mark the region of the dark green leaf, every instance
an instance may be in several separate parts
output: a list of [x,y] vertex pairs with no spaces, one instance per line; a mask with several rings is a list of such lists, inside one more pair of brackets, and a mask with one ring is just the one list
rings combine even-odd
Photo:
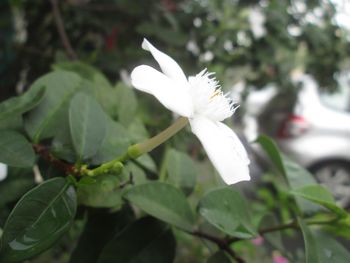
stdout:
[[151,217],[145,217],[132,224],[110,241],[104,249],[99,259],[98,263],[145,263],[149,262],[156,263],[172,263],[175,255],[175,240],[170,228],[166,225]]
[[73,144],[68,120],[67,121],[67,125],[63,125],[56,133],[52,142],[51,151],[56,158],[62,159],[71,163],[75,163],[77,161],[77,157],[74,148]]
[[[272,139],[266,136],[261,135],[257,140],[257,141],[262,147],[274,165],[281,174],[286,178],[291,189],[296,189],[308,185],[317,185],[316,181],[310,173],[291,160],[286,156],[280,153],[278,148]],[[300,209],[305,212],[312,212],[319,209],[320,207],[314,204],[309,201],[296,197],[296,201]]]
[[31,89],[36,89],[44,87],[46,91],[44,97],[36,108],[29,112],[29,113],[25,118],[25,128],[28,133],[35,143],[43,139],[52,137],[65,123],[69,102],[74,93],[80,88],[83,83],[83,81],[77,74],[68,72],[60,71],[62,72],[53,72],[46,75],[37,80],[31,87]]
[[207,262],[208,263],[232,263],[231,257],[225,252],[223,251],[218,251],[210,257]]
[[317,246],[315,238],[312,233],[308,226],[306,224],[302,219],[298,219],[299,225],[302,231],[303,237],[304,238],[306,263],[318,263],[320,262],[317,251]]
[[178,151],[174,149],[170,149],[167,153],[166,162],[166,168],[168,175],[167,180],[183,190],[186,195],[189,195],[193,190],[195,186],[196,182],[196,172],[194,164],[192,159],[186,154]]
[[350,253],[339,243],[330,236],[324,233],[318,231],[314,231],[308,226],[306,224],[303,220],[299,219],[298,221],[302,231],[304,239],[306,255],[306,263],[326,263],[330,262],[339,263],[347,263],[350,257]]
[[122,204],[120,182],[117,176],[113,175],[101,175],[95,178],[95,183],[85,184],[79,184],[78,191],[77,190],[78,199],[79,203],[87,206],[96,207],[112,207],[116,209],[121,208]]
[[106,116],[98,103],[92,97],[82,93],[77,93],[74,97],[71,102],[69,110],[69,117],[70,129],[73,143],[75,151],[79,159],[86,159],[94,155],[97,151],[106,135]]
[[341,216],[345,217],[349,214],[346,211],[336,205],[334,198],[330,192],[327,189],[320,185],[310,185],[295,189],[290,193],[296,196],[299,196],[306,199],[321,205],[327,208],[337,214]]
[[335,263],[346,263],[348,262],[350,258],[350,254],[349,250],[346,249],[338,242],[332,237],[322,232],[317,232],[313,233],[315,237],[315,240],[317,240],[318,253],[319,255],[320,263],[328,263],[330,262]]
[[5,181],[0,182],[0,191],[1,195],[0,202],[0,209],[7,203],[17,201],[24,193],[28,191],[34,186],[33,177],[31,176],[27,176],[25,177],[21,177],[11,180],[10,181],[8,177]]
[[194,220],[192,211],[183,193],[171,185],[158,182],[153,182],[135,186],[126,191],[124,197],[131,202],[147,213],[176,226],[183,229],[191,231]]
[[50,247],[67,231],[71,224],[76,211],[76,196],[74,188],[68,184],[66,180],[62,178],[54,178],[43,183],[33,189],[24,195],[19,201],[11,213],[5,225],[2,238],[1,261],[9,263],[14,262],[19,262],[38,254]]
[[14,131],[0,131],[0,161],[7,164],[11,166],[20,167],[28,167],[33,166],[35,159],[35,154],[33,149],[31,145],[24,136]]
[[112,238],[114,236],[125,228],[134,218],[131,208],[126,207],[121,210],[117,212],[112,213],[108,210],[104,209],[90,209],[88,212],[88,218],[86,224],[82,233],[80,237],[77,245],[73,252],[69,262],[72,263],[96,263],[100,254],[104,247]]
[[263,135],[261,135],[257,138],[256,142],[258,142],[264,150],[277,169],[282,175],[286,175],[286,173],[285,168],[283,163],[282,158],[279,151],[277,146],[273,140],[267,136]]
[[92,164],[100,164],[112,160],[125,153],[130,143],[128,136],[128,133],[124,127],[118,123],[108,118],[107,121],[107,130],[106,135],[100,147],[97,152],[92,158]]
[[215,189],[207,193],[200,201],[198,206],[199,212],[208,222],[229,235],[245,238],[251,238],[257,234],[252,225],[248,206],[242,196],[235,190],[229,187],[225,187],[223,188]]
[[11,116],[20,115],[30,110],[36,106],[42,99],[44,96],[45,91],[44,87],[40,87],[36,89],[31,89],[22,95],[18,97],[14,97],[9,99],[5,101],[0,104],[0,120],[2,120]]
[[90,81],[93,89],[93,93],[102,107],[105,111],[107,113],[113,118],[117,117],[117,107],[118,95],[116,90],[110,83],[106,77],[97,69],[87,64],[77,61],[72,62],[64,62],[57,64],[53,66],[55,70],[60,70],[71,71],[76,73],[80,75],[81,77]]

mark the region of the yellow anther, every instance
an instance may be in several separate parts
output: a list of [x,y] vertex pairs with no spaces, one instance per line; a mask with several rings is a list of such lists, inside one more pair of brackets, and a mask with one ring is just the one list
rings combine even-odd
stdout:
[[219,95],[221,91],[218,89],[210,96],[209,100],[210,99],[211,100],[215,97]]

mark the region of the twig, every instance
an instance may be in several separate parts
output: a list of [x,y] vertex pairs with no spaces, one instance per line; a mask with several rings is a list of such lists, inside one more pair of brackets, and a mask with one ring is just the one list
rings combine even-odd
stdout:
[[78,57],[76,53],[72,47],[69,39],[65,30],[64,25],[60,12],[57,0],[50,0],[52,5],[52,10],[56,25],[58,32],[60,36],[61,41],[69,58],[69,59],[74,60],[78,59]]
[[230,242],[229,244],[228,240],[219,238],[203,232],[199,231],[194,231],[189,234],[191,234],[194,236],[195,236],[206,239],[214,243],[221,249],[225,251],[231,255],[238,263],[245,263],[245,260],[236,254],[234,250],[230,247]]
[[298,228],[298,224],[297,221],[293,221],[287,224],[280,225],[267,228],[266,228],[259,230],[259,234],[262,235],[272,232],[288,229],[293,228]]
[[37,154],[39,154],[42,158],[48,162],[49,162],[57,168],[62,171],[67,175],[69,174],[73,174],[78,175],[78,171],[74,168],[74,165],[67,163],[54,157],[44,145],[37,144],[33,144],[33,148]]

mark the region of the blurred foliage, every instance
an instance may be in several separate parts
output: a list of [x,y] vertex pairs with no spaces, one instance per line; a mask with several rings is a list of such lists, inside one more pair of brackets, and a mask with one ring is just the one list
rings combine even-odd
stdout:
[[[10,0],[0,2],[0,66],[1,100],[23,93],[0,104],[0,161],[10,165],[8,177],[0,183],[0,234],[2,238],[1,259],[17,262],[35,256],[28,262],[92,262],[152,262],[228,262],[239,261],[241,256],[248,262],[271,262],[272,258],[283,256],[293,262],[323,262],[346,263],[350,253],[333,237],[349,238],[349,213],[337,205],[329,192],[315,182],[309,173],[283,156],[268,137],[260,137],[258,141],[273,165],[258,188],[246,194],[244,184],[232,187],[224,186],[207,161],[198,141],[185,129],[165,144],[136,160],[115,167],[94,179],[78,172],[98,167],[124,153],[130,144],[142,141],[166,127],[174,117],[150,96],[140,96],[128,86],[128,74],[133,67],[142,63],[149,64],[149,55],[139,47],[145,36],[181,64],[185,71],[194,75],[205,67],[216,72],[225,89],[243,81],[246,88],[261,89],[272,82],[283,91],[294,90],[293,76],[300,71],[310,73],[323,88],[335,89],[334,73],[347,69],[350,51],[349,33],[334,22],[335,9],[329,1],[247,0],[73,0],[51,1]],[[33,246],[17,254],[17,243]],[[305,250],[299,243],[304,238]],[[63,23],[57,21],[57,11]],[[62,36],[62,25],[67,36]],[[67,48],[67,40],[73,49]]]
[[[220,79],[225,81],[225,86],[229,86],[239,81],[244,81],[247,86],[260,89],[269,83],[275,83],[282,89],[292,88],[291,73],[300,70],[312,74],[321,86],[331,89],[335,87],[334,73],[345,69],[350,54],[349,33],[346,29],[340,27],[334,22],[335,8],[329,1],[275,0],[268,1],[210,0],[141,0],[132,1],[120,0],[66,0],[58,2],[63,24],[72,46],[80,60],[96,66],[106,73],[110,79],[115,80],[120,78],[119,72],[124,69],[128,71],[135,65],[146,60],[146,55],[139,47],[143,37],[149,38],[162,50],[181,62],[186,72],[197,73],[204,67],[209,67],[211,71],[216,71]],[[57,28],[50,1],[11,0],[0,3],[1,54],[0,80],[3,98],[15,93],[15,89],[24,89],[37,77],[49,71],[51,63],[66,61],[67,57]]]

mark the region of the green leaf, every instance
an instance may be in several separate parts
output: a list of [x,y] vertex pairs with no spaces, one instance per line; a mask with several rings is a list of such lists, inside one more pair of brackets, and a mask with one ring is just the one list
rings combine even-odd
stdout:
[[296,196],[299,196],[306,199],[321,205],[327,208],[340,216],[345,217],[349,214],[344,210],[336,205],[334,198],[330,192],[327,189],[320,185],[308,185],[310,186],[305,186],[301,188],[295,189],[290,193]]
[[233,262],[231,258],[226,252],[222,251],[218,251],[210,257],[207,262],[208,263],[231,263]]
[[67,125],[62,126],[57,132],[52,142],[51,151],[55,157],[59,158],[71,163],[75,163],[77,161],[77,157],[74,148],[70,131],[70,128],[68,124],[68,119],[67,121]]
[[196,171],[195,166],[192,159],[186,154],[178,151],[174,149],[170,149],[167,153],[166,160],[166,170],[168,174],[167,181],[171,182],[182,190],[188,196],[193,190],[195,186],[196,182]]
[[173,262],[175,255],[175,240],[170,228],[166,225],[151,217],[144,217],[132,224],[110,241],[104,249],[99,259],[98,263],[134,263],[141,262],[164,263]]
[[62,72],[52,72],[38,79],[31,87],[31,89],[36,89],[44,87],[46,91],[44,97],[36,108],[29,112],[25,117],[25,129],[33,140],[36,143],[43,139],[53,137],[56,133],[65,123],[69,102],[74,93],[80,88],[84,81],[79,76],[74,73],[60,71]]
[[94,155],[97,151],[106,135],[106,116],[98,103],[92,97],[87,95],[83,93],[77,93],[73,98],[69,110],[69,117],[70,129],[73,143],[75,151],[79,159],[86,159]]
[[16,115],[20,115],[30,110],[36,106],[43,99],[45,92],[45,91],[44,87],[40,87],[36,89],[31,89],[22,95],[20,96],[11,98],[1,103],[0,104],[0,120],[6,119],[7,118],[11,116],[12,117]]
[[269,137],[264,135],[260,135],[256,140],[257,143],[259,143],[271,160],[277,169],[282,175],[286,175],[286,173],[283,161],[277,146],[273,140]]
[[320,262],[318,257],[317,246],[315,238],[309,228],[303,220],[299,219],[298,222],[300,227],[302,231],[303,237],[304,238],[306,263],[316,263]]
[[[243,238],[248,238],[255,234],[254,231],[251,231],[250,218],[245,201],[239,193],[228,187],[224,187],[226,188],[221,188],[212,190],[205,195],[200,201],[198,205],[198,209],[200,214],[210,223],[227,234],[235,236],[239,236]],[[243,224],[247,227],[245,233],[241,233],[238,229]]]
[[326,263],[330,262],[339,263],[347,263],[350,257],[350,253],[339,243],[330,236],[322,232],[318,231],[314,231],[308,226],[306,224],[303,220],[299,219],[298,221],[301,228],[304,240],[305,245],[306,257],[306,263]]
[[88,184],[79,184],[78,191],[77,190],[78,199],[79,203],[87,206],[96,207],[102,207],[120,209],[122,205],[120,182],[117,176],[113,175],[101,175],[95,178],[95,183],[92,182]]
[[134,215],[131,208],[126,207],[121,210],[117,212],[111,212],[104,209],[88,209],[88,218],[83,231],[80,237],[77,245],[72,253],[69,263],[96,263],[103,249],[108,242],[117,234],[125,228],[128,224],[134,220]]
[[56,70],[60,70],[71,71],[76,73],[81,76],[81,77],[90,81],[93,89],[93,93],[104,110],[107,113],[113,118],[117,117],[117,107],[118,95],[116,90],[110,83],[106,77],[97,69],[88,64],[83,63],[79,61],[72,62],[64,62],[56,64],[52,67]]
[[76,210],[76,196],[74,188],[68,184],[66,180],[62,178],[53,178],[39,185],[24,195],[19,201],[11,213],[5,225],[2,240],[2,247],[0,257],[0,261],[9,263],[22,261],[40,253],[53,245],[69,228],[74,218]]
[[348,262],[350,258],[350,254],[349,250],[345,249],[341,244],[332,237],[325,233],[319,231],[314,233],[313,233],[317,242],[318,253],[320,261],[320,263],[327,263],[331,262],[336,263],[346,263]]
[[118,101],[115,102],[118,108],[118,121],[126,127],[130,126],[128,125],[133,122],[133,118],[130,118],[130,116],[134,116],[136,115],[137,105],[137,100],[133,89],[132,89],[121,82],[117,84],[116,88]]
[[92,158],[92,164],[100,164],[114,159],[126,152],[130,143],[128,136],[128,133],[124,127],[118,123],[108,118],[107,119],[107,128],[106,135],[101,145],[94,156]]
[[138,185],[131,188],[125,192],[124,197],[132,203],[149,214],[185,230],[190,231],[194,222],[193,213],[183,193],[171,185],[165,183],[155,182]]
[[252,225],[250,216],[245,199],[235,190],[229,187],[225,187],[212,190],[205,195],[200,201],[198,206],[199,212],[207,221],[222,231],[230,235],[242,238],[251,238],[256,235],[256,231]]
[[11,179],[12,175],[13,174],[9,174],[6,180],[0,182],[0,191],[1,195],[0,202],[0,210],[6,203],[17,201],[23,194],[31,189],[34,185],[33,177],[31,176],[26,176],[16,177],[13,179]]
[[6,163],[10,166],[21,167],[29,167],[34,165],[35,159],[35,154],[33,149],[31,145],[24,136],[14,131],[0,131],[0,162]]
[[[266,136],[262,135],[256,140],[262,147],[280,174],[281,173],[285,178],[288,182],[289,188],[294,189],[299,188],[308,185],[317,185],[316,181],[311,174],[299,165],[294,162],[284,155],[280,153],[278,148],[274,141],[270,138]],[[319,206],[314,204],[309,201],[296,197],[295,200],[301,210],[305,212],[313,212],[319,210]]]

